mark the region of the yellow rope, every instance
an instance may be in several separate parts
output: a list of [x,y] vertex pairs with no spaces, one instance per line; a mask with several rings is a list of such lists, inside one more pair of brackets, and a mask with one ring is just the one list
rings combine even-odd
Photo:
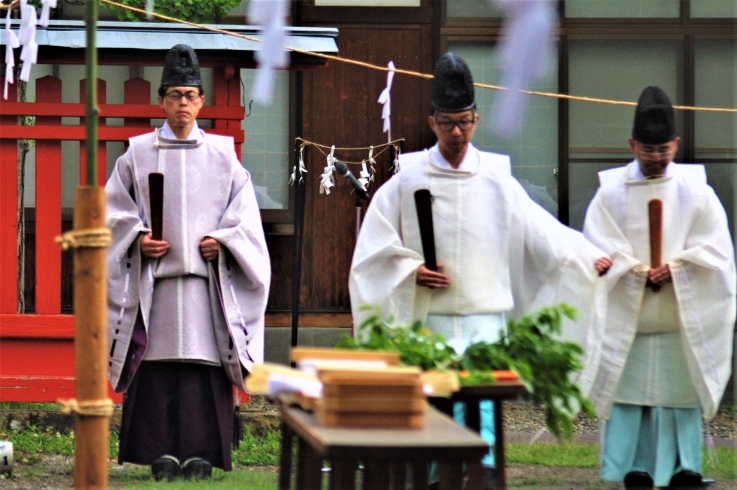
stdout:
[[61,405],[61,410],[63,414],[75,414],[84,416],[105,417],[110,417],[113,413],[113,404],[112,399],[79,401],[75,399],[58,399],[57,403]]
[[0,10],[6,9],[10,9],[18,5],[20,0],[15,0],[9,4],[0,4]]
[[[524,90],[519,92],[529,95],[609,105],[615,105],[636,107],[636,102],[597,98],[564,94]],[[390,68],[387,67],[336,56],[304,50],[292,47],[284,47],[289,51],[330,60],[354,65],[380,71],[388,72]],[[206,30],[240,38],[255,42],[261,42],[261,40],[252,36],[243,35],[222,29],[178,19],[154,12],[150,14],[155,17],[164,20],[188,25]],[[673,105],[674,109],[681,110],[712,112],[737,113],[737,108],[721,108]],[[395,73],[427,79],[432,79],[433,75],[408,70],[394,69]],[[98,0],[104,3],[143,14],[149,14],[146,10],[120,4],[110,0]],[[474,83],[474,86],[485,89],[498,90],[508,90],[508,88],[500,86],[480,83]]]
[[111,244],[112,238],[109,228],[97,228],[99,229],[77,230],[69,231],[54,239],[55,243],[61,243],[61,247],[65,251],[71,248],[78,248],[82,247],[93,248],[98,248],[107,247]]

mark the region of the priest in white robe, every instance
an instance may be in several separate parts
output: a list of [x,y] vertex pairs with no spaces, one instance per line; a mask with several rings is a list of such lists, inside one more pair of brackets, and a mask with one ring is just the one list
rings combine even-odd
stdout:
[[[608,314],[601,355],[586,368],[594,382],[590,397],[603,423],[601,479],[626,483],[625,488],[694,488],[702,485],[702,420],[714,417],[730,374],[735,307],[735,271],[733,246],[724,209],[707,181],[704,166],[671,163],[679,144],[672,105],[664,91],[658,87],[646,87],[638,101],[630,146],[636,159],[628,165],[599,173],[600,187],[587,212],[584,230],[586,237],[612,257],[613,264],[608,274]],[[647,205],[650,199],[662,200],[662,266],[652,268]]]
[[[432,114],[427,121],[439,141],[430,150],[401,155],[399,171],[375,193],[362,225],[353,258],[349,282],[354,328],[359,326],[368,313],[360,308],[366,304],[380,306],[384,315],[404,325],[419,319],[434,331],[445,334],[456,349],[462,351],[470,343],[481,341],[495,342],[503,332],[509,315],[517,316],[539,307],[565,301],[579,309],[578,323],[567,322],[564,326],[566,336],[582,345],[589,343],[590,325],[596,323],[595,291],[599,272],[605,272],[610,262],[601,251],[584,239],[581,234],[562,225],[546,211],[532,201],[512,175],[509,156],[480,151],[470,143],[479,120],[475,107],[472,76],[465,62],[453,53],[446,53],[437,64],[432,85]],[[432,196],[432,214],[438,271],[429,270],[425,265],[414,196],[418,189],[428,189]],[[481,408],[481,434],[492,446],[494,442],[491,402],[485,401]],[[454,410],[458,419],[462,419],[463,406],[455,405]],[[483,460],[486,465],[494,464],[491,453]]]
[[[162,128],[131,139],[127,152],[119,158],[106,187],[108,206],[107,222],[114,237],[108,254],[110,379],[116,392],[125,392],[121,429],[119,461],[150,465],[156,480],[183,477],[209,477],[212,466],[231,470],[230,448],[237,421],[234,417],[233,386],[242,388],[244,377],[253,364],[263,361],[264,315],[270,280],[270,263],[252,181],[236,156],[232,138],[208,134],[200,130],[195,119],[203,104],[202,85],[196,54],[190,46],[177,45],[167,53],[158,100],[167,118]],[[164,174],[163,239],[152,238],[149,174],[156,171]]]

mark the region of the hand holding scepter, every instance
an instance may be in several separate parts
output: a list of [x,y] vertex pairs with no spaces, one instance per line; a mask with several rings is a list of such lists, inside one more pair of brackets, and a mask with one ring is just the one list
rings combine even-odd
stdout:
[[650,260],[651,264],[648,272],[647,287],[649,287],[655,292],[659,291],[662,284],[671,280],[670,272],[668,264],[662,265],[662,201],[659,199],[651,199],[648,204],[649,227],[650,243]]

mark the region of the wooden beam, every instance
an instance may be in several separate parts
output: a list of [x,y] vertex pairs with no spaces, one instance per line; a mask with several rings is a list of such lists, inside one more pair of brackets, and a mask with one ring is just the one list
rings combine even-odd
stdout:
[[[0,115],[23,116],[44,116],[85,117],[85,105],[76,103],[10,102],[2,102],[0,106]],[[144,104],[99,104],[101,117],[130,118],[164,118],[163,110],[156,105]],[[197,119],[230,119],[239,121],[243,119],[245,114],[243,106],[203,106]]]
[[[352,318],[350,313],[300,313],[299,320],[299,327],[330,328],[350,328],[352,325]],[[284,312],[272,313],[266,312],[266,327],[291,327],[291,312]]]
[[[0,135],[0,139],[30,139],[48,141],[68,140],[73,141],[85,141],[85,126],[60,126],[36,125],[34,126],[3,126]],[[132,137],[151,132],[154,128],[126,127],[100,127],[98,137],[99,141],[125,141]],[[208,133],[224,135],[233,137],[236,143],[244,141],[244,131],[240,129],[227,128],[220,130],[208,130]]]

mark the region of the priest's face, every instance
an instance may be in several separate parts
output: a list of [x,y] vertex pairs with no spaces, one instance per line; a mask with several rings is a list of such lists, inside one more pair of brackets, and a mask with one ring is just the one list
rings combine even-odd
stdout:
[[204,95],[201,95],[198,87],[178,86],[166,87],[166,93],[164,97],[158,97],[160,107],[164,110],[169,126],[176,132],[178,129],[183,130],[189,130],[192,128],[200,110],[204,103]]
[[465,153],[468,146],[472,139],[479,120],[479,115],[472,109],[458,113],[449,113],[437,111],[428,120],[431,129],[437,137],[441,152],[446,159],[452,164],[457,159],[459,164]]
[[641,172],[646,177],[659,177],[665,174],[667,166],[669,165],[677,151],[680,143],[680,137],[677,137],[673,140],[662,144],[655,145],[645,144],[632,138],[629,139],[630,147],[638,161]]

